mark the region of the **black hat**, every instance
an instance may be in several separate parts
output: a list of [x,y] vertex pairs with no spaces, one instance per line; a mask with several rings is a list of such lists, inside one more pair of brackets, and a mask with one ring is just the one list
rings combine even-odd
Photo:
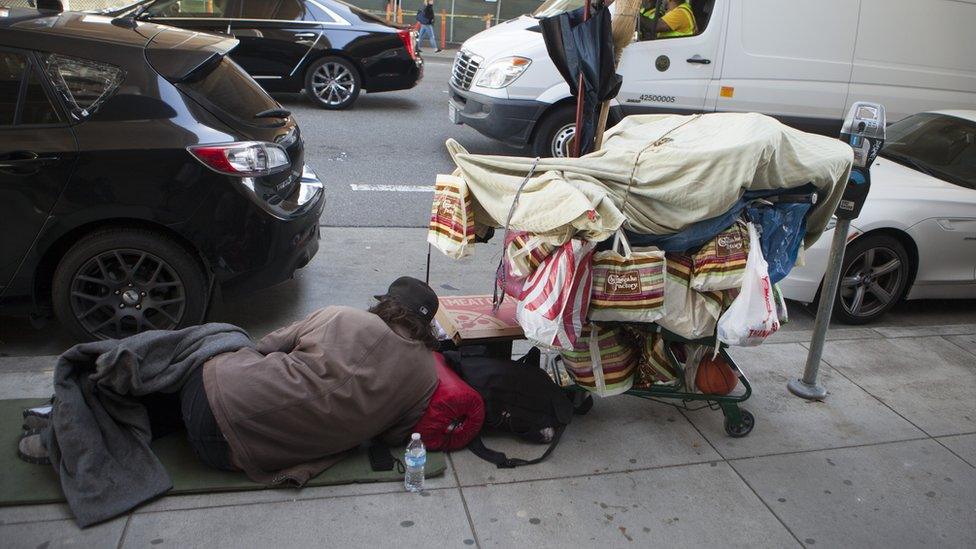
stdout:
[[392,298],[428,322],[432,321],[439,306],[439,302],[436,293],[425,283],[412,277],[405,276],[397,279],[390,285],[386,295],[374,296],[378,301],[387,298]]

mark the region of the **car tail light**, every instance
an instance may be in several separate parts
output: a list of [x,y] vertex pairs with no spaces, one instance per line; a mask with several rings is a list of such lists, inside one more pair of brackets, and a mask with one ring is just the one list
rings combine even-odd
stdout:
[[413,31],[409,29],[401,29],[397,31],[399,36],[403,42],[408,53],[413,60],[417,58],[414,35]]
[[287,152],[277,144],[265,142],[234,142],[232,143],[190,146],[186,149],[198,160],[210,169],[224,174],[243,177],[259,177],[280,171],[291,164]]

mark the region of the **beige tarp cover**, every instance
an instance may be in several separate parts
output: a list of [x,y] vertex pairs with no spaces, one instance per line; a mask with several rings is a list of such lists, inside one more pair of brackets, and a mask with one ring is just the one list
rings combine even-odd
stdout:
[[[819,190],[819,202],[808,218],[806,245],[811,245],[823,231],[842,194],[852,165],[852,148],[837,139],[806,133],[786,126],[772,118],[758,114],[720,113],[690,116],[660,115],[629,116],[607,132],[602,149],[580,158],[542,158],[520,196],[509,227],[565,240],[578,232],[591,240],[603,240],[621,226],[640,233],[667,234],[681,231],[693,223],[727,212],[747,190],[793,188],[812,182]],[[482,225],[504,226],[518,188],[534,160],[530,158],[468,154],[458,143],[451,139],[446,144],[474,199],[476,221]]]

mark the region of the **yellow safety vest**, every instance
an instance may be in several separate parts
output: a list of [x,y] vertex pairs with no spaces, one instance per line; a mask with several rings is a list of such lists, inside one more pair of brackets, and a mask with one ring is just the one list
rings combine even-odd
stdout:
[[685,2],[676,7],[675,9],[681,9],[685,10],[692,23],[692,29],[689,31],[675,31],[659,32],[657,35],[658,38],[667,38],[674,37],[691,36],[697,33],[697,24],[693,12],[689,3]]

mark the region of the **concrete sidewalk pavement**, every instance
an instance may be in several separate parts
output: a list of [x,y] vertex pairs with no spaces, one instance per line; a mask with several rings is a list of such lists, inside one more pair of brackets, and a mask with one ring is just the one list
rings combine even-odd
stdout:
[[[561,547],[695,546],[806,547],[914,546],[971,547],[976,543],[976,319],[971,311],[946,324],[921,326],[897,319],[876,327],[834,329],[825,350],[820,378],[830,392],[825,402],[805,402],[786,393],[786,381],[801,374],[809,340],[809,319],[798,312],[795,322],[760,347],[732,351],[754,386],[754,396],[742,406],[756,414],[756,427],[746,439],[727,438],[718,410],[688,411],[624,396],[598,399],[589,415],[576,417],[550,460],[534,466],[502,471],[464,451],[451,454],[447,476],[431,480],[426,495],[406,494],[398,483],[166,497],[106,524],[79,531],[63,504],[0,508],[0,537],[5,547],[107,546],[280,547],[334,546]],[[426,248],[419,230],[326,229],[320,253],[298,279],[246,304],[228,303],[215,315],[245,325],[255,336],[329,302],[363,306],[373,290],[399,274],[422,274]],[[0,361],[0,399],[49,395],[54,352],[29,357],[24,345],[6,343]],[[487,293],[499,248],[495,243],[477,247],[472,258],[456,262],[434,255],[431,285],[446,293]],[[540,449],[494,436],[487,443],[515,455],[530,457]]]

